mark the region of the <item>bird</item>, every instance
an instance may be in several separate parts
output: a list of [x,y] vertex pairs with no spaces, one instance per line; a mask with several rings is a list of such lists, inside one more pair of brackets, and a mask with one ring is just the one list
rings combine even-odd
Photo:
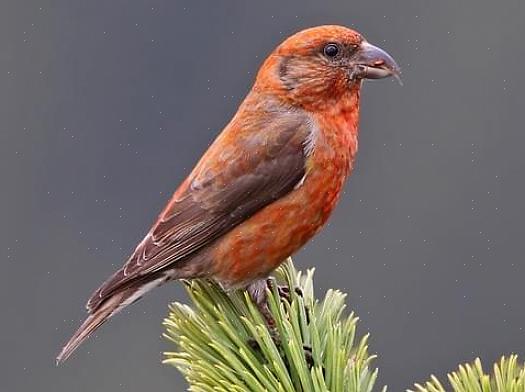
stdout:
[[233,117],[202,156],[188,176],[179,186],[146,235],[123,265],[92,294],[86,305],[88,316],[56,357],[57,364],[63,362],[99,327],[111,317],[152,289],[172,280],[211,279],[227,290],[236,288],[248,290],[254,302],[263,310],[268,277],[285,259],[296,252],[324,226],[340,198],[344,184],[353,169],[358,148],[358,130],[361,87],[365,79],[399,78],[400,68],[387,52],[371,44],[357,31],[341,25],[322,25],[297,32],[280,43],[263,62],[252,86]]

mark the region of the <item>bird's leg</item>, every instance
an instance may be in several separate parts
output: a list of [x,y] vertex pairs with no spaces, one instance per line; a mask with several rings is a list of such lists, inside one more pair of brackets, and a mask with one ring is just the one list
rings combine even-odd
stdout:
[[[270,277],[270,278],[258,280],[250,284],[247,289],[253,301],[257,306],[267,323],[269,327],[274,328],[275,323],[269,309],[266,288],[272,289],[275,286],[277,290],[279,297],[291,303],[291,290],[289,286],[276,284],[275,279]],[[297,295],[301,296],[303,295],[302,291],[298,286],[294,290]]]
[[291,294],[291,290],[289,286],[276,284],[275,279],[271,278],[267,278],[267,285],[271,291],[272,287],[277,286],[276,287],[279,297],[285,300],[290,303],[291,303],[292,299]]
[[[280,297],[281,298],[285,299],[287,302],[291,303],[292,298],[291,297],[291,289],[289,286],[285,285],[276,285],[277,291]],[[270,289],[276,284],[275,279],[271,278],[267,278],[267,284]],[[303,293],[300,287],[295,287],[293,290],[296,294],[302,297]]]
[[247,290],[252,300],[255,304],[264,318],[268,326],[271,330],[275,328],[275,321],[272,316],[268,304],[268,299],[266,290],[267,286],[267,281],[264,279],[258,280],[250,284],[247,288]]
[[[261,279],[263,280],[258,280],[252,283],[246,288],[252,300],[259,310],[261,314],[265,320],[269,330],[271,336],[273,341],[278,345],[279,344],[279,340],[275,325],[275,321],[273,318],[269,309],[267,291],[266,293],[267,284],[266,279]],[[259,343],[253,338],[248,339],[248,344],[255,350],[260,350]]]
[[[254,282],[247,287],[247,290],[251,298],[263,316],[268,326],[272,339],[277,346],[280,346],[280,340],[278,332],[276,328],[275,321],[269,309],[268,302],[267,288],[272,289],[276,284],[275,279],[270,278],[259,280]],[[291,302],[291,292],[289,286],[280,285],[276,285],[279,296],[289,302]],[[310,370],[314,364],[313,360],[312,349],[310,346],[304,345],[303,348],[306,362]],[[255,339],[252,338],[248,340],[248,344],[255,350],[260,350],[259,345]],[[298,296],[303,296],[302,290],[297,286],[294,290]],[[307,313],[306,312],[308,318],[308,309],[306,309]]]
[[[269,328],[271,334],[277,337],[277,333],[274,319],[270,311],[268,304],[268,297],[266,289],[268,288],[271,290],[275,286],[277,290],[279,297],[291,303],[292,302],[290,287],[283,285],[277,285],[274,278],[267,278],[258,280],[250,284],[247,288],[247,290],[252,300],[256,305],[266,322]],[[295,291],[297,294],[302,296],[302,292],[300,288],[296,288]]]

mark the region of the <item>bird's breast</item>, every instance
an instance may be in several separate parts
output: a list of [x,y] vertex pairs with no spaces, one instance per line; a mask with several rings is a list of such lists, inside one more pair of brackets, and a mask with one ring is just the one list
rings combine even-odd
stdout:
[[216,243],[211,253],[214,267],[213,276],[225,286],[243,286],[255,280],[266,276],[286,258],[299,249],[322,228],[333,210],[340,196],[346,178],[350,174],[357,149],[357,117],[347,112],[347,118],[314,117],[314,125],[311,151],[306,163],[306,175],[303,181],[290,193],[267,206],[229,232]]

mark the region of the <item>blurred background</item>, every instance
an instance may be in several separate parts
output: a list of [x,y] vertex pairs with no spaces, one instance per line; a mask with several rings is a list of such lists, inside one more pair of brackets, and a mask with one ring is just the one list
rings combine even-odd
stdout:
[[332,286],[349,292],[348,305],[361,316],[360,332],[371,332],[371,351],[379,353],[380,385],[388,384],[391,391],[403,390],[433,373],[442,376],[461,362],[480,356],[486,365],[505,353],[525,354],[524,264],[525,136],[524,122],[525,4],[522,0],[488,1],[304,1],[127,1],[29,1],[3,0],[0,4],[0,296],[0,390],[5,391],[182,391],[186,383],[175,369],[160,364],[161,352],[173,349],[162,337],[161,322],[171,301],[187,301],[181,286],[175,283],[156,290],[103,327],[63,367],[54,367],[56,353],[85,316],[83,306],[90,292],[127,258],[173,191],[236,110],[264,57],[285,37],[303,28],[321,24],[343,24],[358,29],[372,42],[391,52],[403,69],[403,87],[390,80],[365,83],[362,99],[360,149],[356,168],[338,208],[326,229],[294,258],[300,269],[315,266],[318,295]]

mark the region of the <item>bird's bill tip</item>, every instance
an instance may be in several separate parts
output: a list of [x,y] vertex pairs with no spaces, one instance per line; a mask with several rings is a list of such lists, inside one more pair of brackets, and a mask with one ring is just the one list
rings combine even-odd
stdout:
[[361,79],[382,79],[388,77],[394,77],[401,84],[402,84],[400,76],[401,71],[400,68],[392,57],[384,50],[365,41],[363,41],[360,46],[356,65],[352,76]]

